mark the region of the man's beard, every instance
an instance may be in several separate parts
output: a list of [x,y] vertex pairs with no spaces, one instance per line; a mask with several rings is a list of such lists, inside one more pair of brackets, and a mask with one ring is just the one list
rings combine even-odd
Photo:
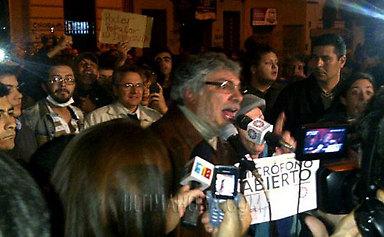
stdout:
[[95,83],[97,80],[97,75],[96,75],[92,73],[82,73],[80,76],[79,82],[85,85],[89,85]]
[[56,93],[60,93],[59,91],[55,91],[55,93],[50,96],[57,102],[60,103],[65,103],[69,101],[72,97],[72,95],[67,89],[66,91],[68,94],[68,96],[64,97],[60,97],[56,96]]

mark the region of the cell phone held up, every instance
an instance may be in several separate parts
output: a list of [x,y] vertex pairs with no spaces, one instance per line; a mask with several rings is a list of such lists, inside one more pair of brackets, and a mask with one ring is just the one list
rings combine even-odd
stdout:
[[224,217],[224,213],[220,207],[219,204],[229,199],[233,199],[237,204],[239,201],[239,196],[237,195],[238,183],[239,172],[237,167],[233,166],[215,166],[214,175],[213,180],[211,186],[211,190],[207,192],[207,199],[210,217],[210,222],[214,227],[218,227],[222,221]]
[[149,89],[151,94],[155,93],[159,93],[160,92],[160,88],[156,82],[154,82],[150,85]]

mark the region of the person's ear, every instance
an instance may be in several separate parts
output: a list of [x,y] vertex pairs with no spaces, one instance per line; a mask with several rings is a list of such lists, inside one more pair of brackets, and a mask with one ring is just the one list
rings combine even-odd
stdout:
[[340,97],[340,101],[345,107],[346,105],[346,98],[343,96]]
[[195,93],[193,93],[193,92],[190,88],[186,88],[183,93],[184,100],[186,104],[192,104],[196,101],[195,97]]
[[339,58],[340,68],[343,68],[346,62],[346,56],[344,55]]

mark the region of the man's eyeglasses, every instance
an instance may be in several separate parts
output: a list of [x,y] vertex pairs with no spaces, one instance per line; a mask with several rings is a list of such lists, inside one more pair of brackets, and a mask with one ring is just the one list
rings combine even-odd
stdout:
[[134,88],[135,89],[142,89],[144,88],[144,84],[142,83],[135,83],[137,84],[129,83],[125,83],[121,84],[116,84],[114,85],[122,87],[125,90],[130,90]]
[[211,85],[216,87],[224,93],[229,94],[234,94],[236,90],[236,89],[240,91],[241,89],[241,85],[235,85],[233,82],[229,81],[221,81],[223,82],[217,81],[205,81],[204,83],[207,85]]
[[69,85],[73,85],[75,82],[75,78],[72,76],[68,75],[63,77],[59,75],[54,75],[49,79],[49,83],[53,84],[57,83],[56,84],[64,82]]

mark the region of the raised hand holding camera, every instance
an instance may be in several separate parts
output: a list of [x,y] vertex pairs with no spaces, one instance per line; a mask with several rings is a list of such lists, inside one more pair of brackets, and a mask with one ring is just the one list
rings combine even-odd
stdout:
[[224,213],[219,205],[229,199],[234,200],[238,205],[239,201],[239,196],[237,193],[238,181],[239,171],[237,167],[233,166],[215,166],[214,176],[210,191],[207,191],[207,196],[208,205],[210,216],[210,221],[213,227],[218,227],[224,219]]

